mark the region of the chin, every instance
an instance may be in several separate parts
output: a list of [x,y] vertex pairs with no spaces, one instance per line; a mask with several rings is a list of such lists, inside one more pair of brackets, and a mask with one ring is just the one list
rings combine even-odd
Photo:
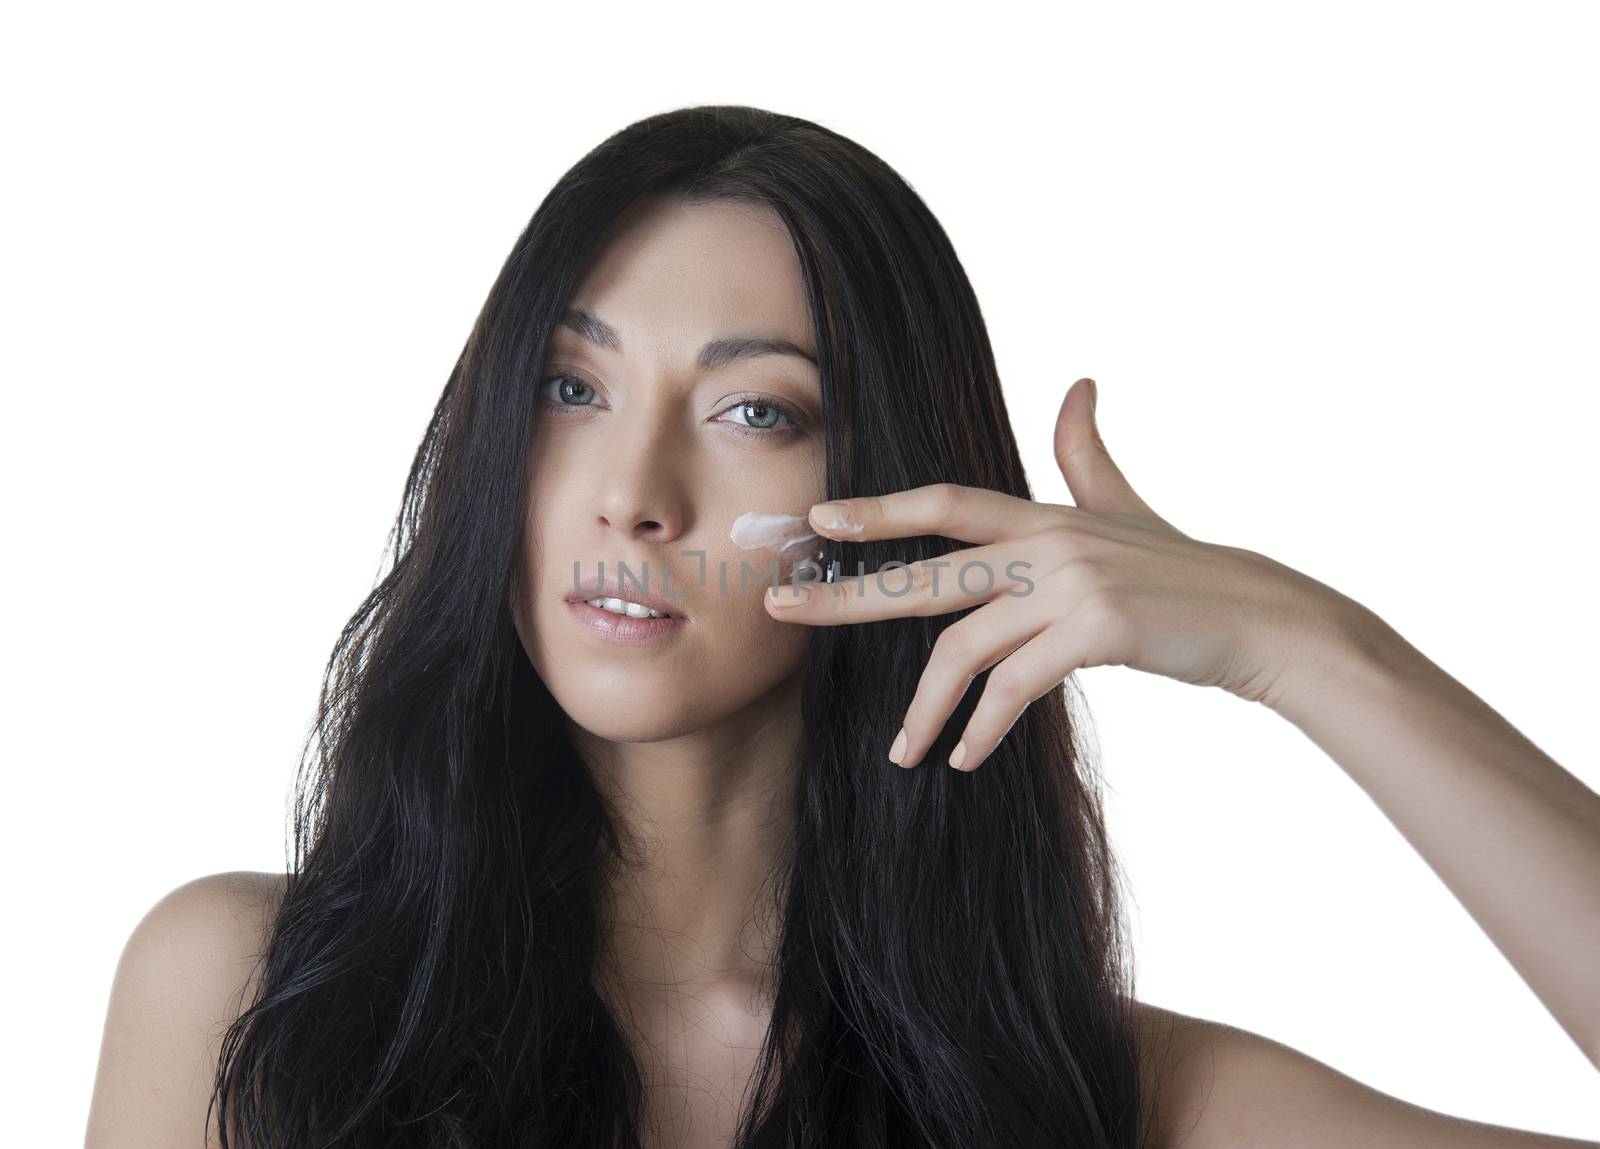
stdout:
[[570,662],[546,680],[551,693],[571,721],[595,737],[621,743],[649,743],[683,736],[716,720],[716,709],[706,705],[708,698],[698,690],[690,692],[682,675],[663,681],[659,671],[584,675],[581,667]]
[[692,728],[684,728],[682,723],[662,723],[643,720],[619,721],[614,709],[582,707],[574,709],[563,704],[563,708],[573,723],[592,737],[610,743],[636,745],[644,745],[672,740],[692,733]]
[[534,664],[559,706],[576,725],[597,737],[622,743],[648,743],[681,737],[728,722],[746,720],[773,704],[772,693],[800,669],[802,657],[775,658],[771,642],[749,652],[749,657],[730,659],[726,665],[708,666],[699,660],[634,660],[571,650],[548,650],[550,665]]

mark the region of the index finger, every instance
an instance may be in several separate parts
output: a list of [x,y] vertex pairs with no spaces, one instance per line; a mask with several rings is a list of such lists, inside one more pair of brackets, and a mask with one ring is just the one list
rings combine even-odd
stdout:
[[880,495],[861,496],[815,504],[807,515],[812,528],[826,537],[853,541],[934,535],[980,544],[1021,536],[1057,523],[1061,514],[1070,508],[1012,496],[999,491],[941,482]]

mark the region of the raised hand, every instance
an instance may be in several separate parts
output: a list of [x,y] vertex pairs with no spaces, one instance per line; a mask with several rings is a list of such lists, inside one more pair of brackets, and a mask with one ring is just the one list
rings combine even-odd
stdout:
[[835,625],[976,609],[944,629],[935,645],[888,758],[906,767],[917,765],[959,703],[974,676],[992,666],[981,698],[949,762],[970,771],[987,757],[1027,706],[1081,667],[1124,665],[1274,705],[1326,638],[1361,621],[1366,609],[1326,585],[1256,552],[1192,539],[1158,516],[1133,489],[1105,448],[1094,420],[1094,382],[1080,379],[1065,395],[1055,430],[1054,453],[1076,505],[1041,503],[983,489],[945,483],[815,505],[809,513],[812,526],[826,537],[854,542],[934,534],[978,544],[931,560],[806,588],[811,593],[797,596],[793,586],[772,587],[765,599],[774,618],[812,625]]

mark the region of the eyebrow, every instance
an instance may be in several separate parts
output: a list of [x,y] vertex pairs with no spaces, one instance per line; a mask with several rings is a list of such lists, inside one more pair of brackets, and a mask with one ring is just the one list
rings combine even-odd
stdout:
[[[783,355],[801,358],[816,368],[817,362],[815,357],[790,341],[756,336],[738,336],[710,340],[701,347],[696,358],[697,367],[706,372],[736,361],[767,355]],[[623,348],[621,337],[615,328],[591,313],[577,308],[567,308],[558,320],[559,325],[570,329],[589,342],[612,351],[621,352]]]

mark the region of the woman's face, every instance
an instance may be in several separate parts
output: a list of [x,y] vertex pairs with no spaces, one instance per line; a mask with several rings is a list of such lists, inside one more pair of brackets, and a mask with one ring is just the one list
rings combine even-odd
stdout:
[[[569,717],[599,738],[632,743],[672,738],[732,719],[764,724],[773,706],[792,705],[810,628],[776,622],[761,602],[765,585],[791,577],[793,564],[815,553],[804,545],[781,551],[740,549],[728,536],[734,521],[746,511],[803,515],[824,496],[821,386],[798,260],[784,225],[769,208],[727,202],[693,205],[663,199],[643,205],[611,235],[567,305],[584,315],[555,329],[541,378],[531,460],[529,515],[524,534],[522,594],[512,605],[517,631],[533,664]],[[623,642],[603,632],[635,625],[572,598],[660,598],[677,617],[648,641]],[[607,578],[629,571],[621,589],[592,594],[603,561]],[[734,340],[713,352],[701,363],[703,344]]]

